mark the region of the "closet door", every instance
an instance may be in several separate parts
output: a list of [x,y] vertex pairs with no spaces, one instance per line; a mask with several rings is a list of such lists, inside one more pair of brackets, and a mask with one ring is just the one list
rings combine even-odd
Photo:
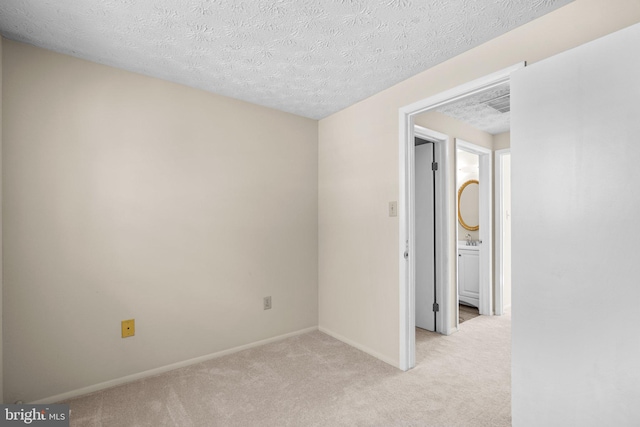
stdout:
[[435,285],[434,274],[434,209],[433,172],[431,166],[433,159],[433,143],[427,143],[415,146],[416,179],[415,184],[415,217],[416,239],[416,285],[415,296],[416,326],[430,331],[435,331],[435,314],[433,309]]

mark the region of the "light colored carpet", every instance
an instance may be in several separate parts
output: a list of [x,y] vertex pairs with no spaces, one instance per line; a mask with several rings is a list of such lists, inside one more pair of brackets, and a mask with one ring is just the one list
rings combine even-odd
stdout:
[[459,323],[463,323],[464,322],[472,319],[479,316],[479,312],[478,308],[465,305],[466,304],[459,304]]
[[480,316],[472,322],[465,323],[459,332],[447,337],[417,329],[416,368],[403,372],[320,332],[313,332],[187,367],[64,402],[70,404],[72,426],[351,426],[510,426],[510,316]]

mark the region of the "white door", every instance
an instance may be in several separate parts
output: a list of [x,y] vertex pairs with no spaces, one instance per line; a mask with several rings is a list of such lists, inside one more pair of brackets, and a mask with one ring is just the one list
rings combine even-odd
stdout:
[[511,78],[512,243],[513,316],[512,323],[512,419],[514,426],[640,426],[640,309],[640,246],[637,238],[640,215],[640,23],[628,28],[516,71]]
[[432,164],[433,160],[433,142],[415,146],[415,200],[416,258],[415,300],[416,326],[426,330],[435,331],[435,315],[433,308],[435,287],[434,268],[434,201]]
[[502,149],[495,151],[495,166],[496,188],[495,199],[496,203],[495,216],[497,228],[495,232],[496,240],[495,251],[496,249],[495,284],[495,311],[497,315],[502,315],[510,311],[511,303],[511,171],[510,165],[511,161],[510,149]]
[[511,154],[502,156],[502,166],[503,178],[501,183],[502,187],[502,199],[503,199],[501,215],[502,215],[502,306],[501,308],[502,312],[511,308],[511,229]]

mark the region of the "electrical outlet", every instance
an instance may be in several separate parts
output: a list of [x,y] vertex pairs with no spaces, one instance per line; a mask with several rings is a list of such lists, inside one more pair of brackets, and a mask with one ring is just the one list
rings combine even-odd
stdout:
[[135,335],[135,321],[134,319],[130,319],[128,320],[124,320],[121,322],[122,338],[130,337]]
[[263,298],[263,308],[264,310],[268,310],[272,308],[271,296],[268,296]]

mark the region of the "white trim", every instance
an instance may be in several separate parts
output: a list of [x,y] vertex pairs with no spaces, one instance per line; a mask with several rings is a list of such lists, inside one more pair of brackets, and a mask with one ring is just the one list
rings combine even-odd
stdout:
[[[412,318],[415,323],[415,307],[414,303],[415,285],[410,279],[408,264],[404,257],[404,253],[413,243],[411,236],[409,203],[411,203],[409,192],[410,188],[410,178],[413,174],[413,166],[410,149],[413,145],[414,128],[414,117],[418,114],[504,83],[509,81],[511,73],[524,67],[526,63],[522,62],[515,65],[414,103],[399,109],[399,201],[398,206],[399,228],[399,252],[398,256],[399,274],[399,368],[405,371],[415,366],[415,328],[411,330]],[[448,237],[445,241],[447,247],[452,243]],[[446,221],[450,223],[451,219],[447,216]],[[448,226],[443,230],[449,230]]]
[[[399,229],[399,251],[398,255],[399,275],[399,360],[398,368],[405,371],[415,366],[415,325],[413,329],[413,339],[410,333],[415,322],[415,281],[409,273],[409,265],[404,253],[409,253],[410,247],[409,232],[411,220],[410,213],[415,211],[407,205],[413,202],[409,196],[410,176],[413,176],[414,160],[411,156],[412,152],[409,148],[414,140],[414,118],[410,113],[406,113],[401,109],[399,113],[399,138],[400,142],[399,165],[399,196],[398,207]],[[414,289],[410,288],[413,283]]]
[[439,107],[456,101],[494,87],[509,81],[511,73],[525,67],[525,62],[521,62],[512,66],[456,87],[401,108],[399,110],[401,116],[414,116]]
[[318,330],[316,326],[300,330],[255,342],[210,354],[167,365],[149,370],[92,385],[78,389],[30,402],[32,404],[51,404],[80,396],[120,385],[141,379],[150,377],[177,369],[242,351],[248,349],[264,345]]
[[[443,255],[437,257],[436,293],[442,297],[440,305],[443,309],[437,315],[437,331],[448,334],[450,329],[447,312],[444,308],[444,303],[449,296],[448,282],[449,272],[449,243],[446,237],[450,219],[448,194],[446,190],[449,184],[447,168],[448,150],[448,136],[431,130],[414,125],[412,117],[408,128],[405,128],[406,141],[411,141],[401,147],[401,159],[406,159],[406,178],[400,180],[401,191],[399,196],[398,211],[400,219],[401,236],[415,235],[415,212],[414,204],[415,196],[415,186],[414,182],[415,174],[415,146],[414,139],[416,135],[435,142],[435,161],[438,162],[441,179],[437,180],[436,187],[437,200],[436,205],[436,217],[437,231],[435,236],[438,253]],[[410,307],[400,318],[400,327],[399,368],[406,371],[415,365],[415,266],[413,254],[415,253],[415,238],[400,239],[400,299],[404,301],[404,305]],[[400,169],[404,170],[405,161],[401,161]],[[409,252],[409,257],[405,259],[404,255],[405,251]]]
[[[480,281],[479,290],[479,313],[482,315],[493,315],[493,290],[492,269],[493,265],[492,256],[493,252],[492,201],[492,190],[493,186],[492,173],[492,151],[486,148],[460,139],[456,139],[456,148],[470,153],[478,155],[479,161],[479,227],[479,240],[482,242],[479,248],[480,262],[480,268],[479,277]],[[456,241],[461,240],[457,235]],[[456,213],[458,208],[456,199]]]
[[[454,333],[458,332],[459,330],[458,326],[455,326],[450,328],[443,334],[447,335],[451,335]],[[459,316],[458,312],[457,311],[456,316]]]
[[396,361],[392,360],[384,355],[369,348],[347,338],[326,328],[322,327],[318,327],[319,331],[328,335],[357,349],[390,365],[395,367],[399,367]]
[[503,315],[510,306],[504,307],[504,267],[503,263],[504,257],[504,225],[502,216],[504,208],[504,193],[503,176],[504,170],[502,160],[504,155],[510,155],[511,151],[510,148],[495,151],[495,184],[496,188],[495,195],[495,204],[496,232],[495,247],[496,253],[495,266],[496,278],[495,301],[496,299],[495,312],[496,315]]

